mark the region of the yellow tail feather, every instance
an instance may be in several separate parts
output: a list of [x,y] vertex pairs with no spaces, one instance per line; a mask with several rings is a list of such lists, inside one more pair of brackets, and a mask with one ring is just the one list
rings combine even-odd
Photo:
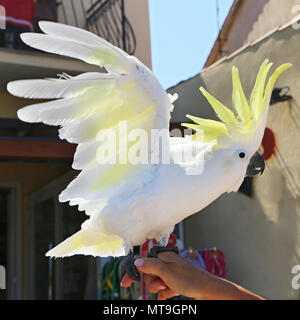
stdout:
[[71,256],[77,254],[89,255],[106,257],[107,256],[120,256],[126,254],[125,249],[123,245],[123,240],[119,236],[115,235],[110,235],[102,232],[96,233],[89,231],[85,230],[81,230],[76,233],[68,238],[46,253],[46,256],[53,257],[64,257]]

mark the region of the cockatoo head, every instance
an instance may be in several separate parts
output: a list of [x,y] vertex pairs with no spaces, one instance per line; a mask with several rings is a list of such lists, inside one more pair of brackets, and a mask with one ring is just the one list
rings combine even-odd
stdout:
[[263,172],[265,166],[263,158],[257,151],[261,144],[266,124],[269,104],[274,85],[278,77],[282,72],[291,67],[291,64],[284,64],[277,68],[270,78],[266,86],[265,85],[267,75],[272,65],[267,58],[261,66],[258,74],[256,80],[249,103],[244,93],[240,80],[237,67],[232,67],[232,77],[233,89],[232,96],[234,113],[211,95],[202,87],[200,89],[214,110],[221,121],[210,120],[187,115],[188,118],[194,121],[194,124],[188,123],[183,123],[182,125],[195,130],[196,134],[192,135],[191,138],[197,140],[201,137],[206,142],[214,141],[213,146],[214,150],[219,149],[218,154],[222,156],[225,167],[230,168],[234,167],[239,169],[238,177],[243,180],[245,176],[252,176]]

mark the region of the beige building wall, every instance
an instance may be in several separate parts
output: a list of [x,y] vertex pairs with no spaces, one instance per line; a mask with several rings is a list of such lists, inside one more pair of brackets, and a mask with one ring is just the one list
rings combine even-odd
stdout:
[[230,53],[235,51],[246,44],[254,41],[261,37],[273,29],[283,25],[293,19],[296,15],[293,11],[293,7],[300,4],[298,0],[250,0],[244,2],[237,17],[234,22],[227,39],[224,49]]
[[170,89],[170,93],[178,93],[179,97],[175,104],[171,120],[175,122],[186,122],[185,113],[197,116],[214,119],[215,114],[198,89],[203,85],[211,94],[227,106],[231,107],[232,86],[231,81],[231,68],[236,65],[239,69],[241,80],[247,96],[249,97],[260,65],[265,58],[269,58],[274,64],[273,70],[282,63],[289,62],[293,64],[293,68],[285,72],[276,83],[276,87],[282,87],[287,86],[293,99],[287,102],[278,103],[270,106],[269,115],[267,125],[275,134],[276,144],[275,155],[266,162],[266,169],[262,176],[255,177],[253,181],[253,198],[240,193],[225,194],[199,213],[193,215],[185,220],[185,247],[199,248],[216,247],[223,251],[228,261],[229,279],[269,299],[300,299],[300,291],[292,288],[291,282],[294,275],[291,272],[293,265],[300,265],[300,113],[300,83],[299,79],[300,65],[299,45],[300,41],[300,31],[289,27],[270,35],[263,40],[206,69],[198,75]]
[[222,30],[220,34],[221,44],[222,42],[221,55],[218,45],[217,41],[208,59],[210,65],[225,55],[229,55],[245,45],[255,41],[274,29],[287,23],[300,14],[300,4],[299,0],[236,0],[234,3],[238,8],[231,18],[224,25],[224,30]]
[[151,53],[150,25],[149,11],[148,4],[148,0],[125,0],[125,14],[132,26],[134,31],[137,43],[136,51],[134,55],[138,58],[148,67],[152,70]]

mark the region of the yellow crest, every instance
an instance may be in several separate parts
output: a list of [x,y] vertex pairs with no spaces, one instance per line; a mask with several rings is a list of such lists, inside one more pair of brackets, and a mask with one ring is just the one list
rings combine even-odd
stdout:
[[243,135],[256,132],[262,124],[262,119],[267,112],[273,88],[277,79],[281,73],[291,67],[291,64],[284,64],[277,68],[270,78],[266,86],[265,84],[268,73],[273,64],[267,59],[265,59],[261,66],[252,91],[249,104],[243,90],[237,67],[232,67],[232,82],[233,88],[232,97],[233,105],[235,113],[226,107],[211,95],[201,86],[200,90],[210,104],[221,121],[210,120],[189,115],[185,115],[195,123],[182,123],[182,126],[190,128],[196,131],[196,134],[192,136],[193,139],[197,139],[197,131],[204,130],[204,141],[209,141],[216,140],[216,144],[215,147],[218,147],[218,137],[224,135],[230,136],[230,137],[238,132]]

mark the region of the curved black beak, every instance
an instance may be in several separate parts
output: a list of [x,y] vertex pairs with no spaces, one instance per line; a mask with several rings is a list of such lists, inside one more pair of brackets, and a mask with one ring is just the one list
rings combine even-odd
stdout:
[[246,177],[252,177],[260,173],[261,174],[262,174],[265,168],[265,162],[262,156],[257,152],[251,157],[251,158],[248,165],[246,173]]

